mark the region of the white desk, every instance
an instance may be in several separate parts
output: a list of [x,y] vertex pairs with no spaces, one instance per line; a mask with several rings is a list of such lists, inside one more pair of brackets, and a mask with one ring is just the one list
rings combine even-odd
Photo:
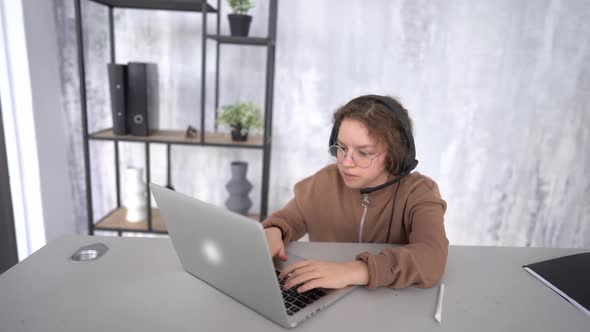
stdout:
[[[168,239],[125,238],[70,236],[51,243],[0,276],[0,332],[31,331],[237,331],[278,331],[282,328],[184,272]],[[589,250],[570,249],[472,247],[451,246],[445,277],[445,293],[442,324],[438,325],[433,318],[438,288],[394,290],[385,288],[369,291],[361,287],[294,330],[296,331],[352,331],[357,332],[380,331],[566,331],[590,331],[590,319],[522,269],[523,264]],[[384,245],[356,244],[293,243],[289,250],[303,257],[344,261],[352,258],[363,249],[378,252]],[[71,263],[68,258],[77,248],[97,242],[105,243],[110,249],[101,259],[92,263]]]

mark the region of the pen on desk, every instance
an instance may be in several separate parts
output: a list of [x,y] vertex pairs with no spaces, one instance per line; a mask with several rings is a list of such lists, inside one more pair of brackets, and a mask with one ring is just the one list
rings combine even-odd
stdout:
[[439,289],[437,303],[435,315],[434,317],[436,321],[440,324],[442,319],[442,308],[444,292],[444,283],[440,283]]

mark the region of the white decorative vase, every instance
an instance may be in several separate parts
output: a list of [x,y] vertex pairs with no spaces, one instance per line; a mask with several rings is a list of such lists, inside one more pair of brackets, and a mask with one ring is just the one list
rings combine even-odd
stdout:
[[127,210],[126,216],[126,220],[131,223],[141,222],[147,220],[147,203],[146,199],[147,193],[146,188],[146,184],[143,180],[143,169],[141,168],[128,167],[125,172],[125,189],[126,195],[124,204]]

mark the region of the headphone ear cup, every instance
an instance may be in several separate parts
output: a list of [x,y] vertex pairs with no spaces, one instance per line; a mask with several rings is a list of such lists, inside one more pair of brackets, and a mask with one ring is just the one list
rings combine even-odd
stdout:
[[405,168],[408,173],[415,169],[418,164],[418,161],[412,158],[412,160],[410,160],[406,161],[406,168]]
[[329,141],[329,147],[336,144],[337,137],[338,133],[338,129],[337,131],[336,126],[333,126],[330,136]]
[[406,159],[401,162],[401,171],[400,173],[404,174],[408,174],[415,169],[418,163],[418,161],[413,158],[411,157],[413,156],[408,156]]

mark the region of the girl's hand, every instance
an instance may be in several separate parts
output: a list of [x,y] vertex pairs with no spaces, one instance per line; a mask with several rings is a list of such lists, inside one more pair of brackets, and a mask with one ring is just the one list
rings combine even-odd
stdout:
[[367,264],[359,260],[350,262],[342,263],[329,262],[312,260],[304,260],[291,265],[284,269],[278,277],[282,278],[290,274],[283,288],[288,289],[298,285],[297,291],[301,293],[319,287],[323,288],[338,289],[343,288],[349,285],[367,285],[369,280]]
[[281,230],[277,227],[271,227],[264,229],[265,235],[269,249],[269,251],[272,257],[277,257],[283,261],[286,261],[288,258],[286,254],[285,246],[282,240],[282,234]]

